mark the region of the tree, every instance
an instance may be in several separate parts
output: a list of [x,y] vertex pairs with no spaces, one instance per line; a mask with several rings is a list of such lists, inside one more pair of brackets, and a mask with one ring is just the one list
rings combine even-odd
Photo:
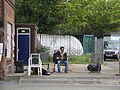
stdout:
[[42,32],[46,33],[50,32],[53,28],[57,21],[55,21],[55,11],[56,11],[54,7],[56,2],[55,0],[53,3],[53,0],[16,0],[16,5],[15,3],[16,11],[16,23],[31,23],[35,24],[39,27],[39,31],[37,32],[42,33],[44,33]]
[[16,5],[15,3],[16,9],[16,23],[32,23],[36,24],[39,28],[39,33],[58,34],[79,34],[77,35],[84,34],[92,34],[96,35],[101,34],[108,32],[115,31],[120,29],[120,0],[107,0],[109,1],[103,0],[16,0]]

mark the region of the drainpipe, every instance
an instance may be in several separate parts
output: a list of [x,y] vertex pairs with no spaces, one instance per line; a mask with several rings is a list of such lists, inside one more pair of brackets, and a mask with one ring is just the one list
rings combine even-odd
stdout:
[[5,1],[7,0],[2,0],[2,28],[1,26],[2,30],[2,35],[3,33],[2,37],[3,49],[2,59],[2,63],[4,64],[7,63],[3,60],[5,60],[5,39],[6,35],[5,37],[6,33],[5,35],[6,32],[4,28],[5,22],[5,17],[4,19],[5,11]]
[[2,24],[4,27],[4,0],[2,0]]
[[4,24],[4,0],[2,0],[2,7],[1,5],[2,9],[2,21],[0,23],[0,28],[3,28]]

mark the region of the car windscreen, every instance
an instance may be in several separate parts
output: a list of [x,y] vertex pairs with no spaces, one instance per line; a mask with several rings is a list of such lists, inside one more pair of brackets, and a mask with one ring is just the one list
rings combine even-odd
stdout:
[[104,42],[104,49],[111,50],[119,50],[119,44],[120,43],[116,42],[110,41],[112,42]]

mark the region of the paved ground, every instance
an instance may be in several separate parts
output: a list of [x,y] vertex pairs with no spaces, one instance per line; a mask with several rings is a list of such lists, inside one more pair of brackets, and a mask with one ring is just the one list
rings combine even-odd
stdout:
[[85,85],[79,84],[81,85],[77,84],[72,84],[74,85],[70,84],[66,84],[62,85],[64,84],[60,85],[62,84],[58,85],[49,85],[43,84],[45,85],[30,83],[24,84],[20,85],[22,84],[8,83],[4,83],[6,84],[0,84],[0,90],[120,90],[120,87],[118,86],[105,86],[97,85],[93,85],[83,84]]
[[[51,90],[49,89],[54,90],[89,90],[120,90],[120,76],[117,76],[114,74],[118,73],[118,69],[116,69],[110,66],[106,63],[103,65],[102,66],[102,70],[100,74],[96,73],[90,73],[86,70],[87,64],[73,64],[69,65],[69,72],[67,73],[62,72],[60,73],[56,73],[58,72],[53,73],[49,76],[44,75],[41,77],[42,76],[33,75],[29,77],[28,78],[27,73],[23,74],[23,78],[22,76],[19,81],[15,81],[15,80],[11,82],[4,82],[0,81],[0,90]],[[53,65],[51,65],[50,68],[50,72],[52,72]],[[64,71],[64,66],[63,69]],[[20,74],[15,74],[18,75]],[[45,66],[44,68],[46,68]],[[11,75],[12,77],[12,74]]]
[[93,85],[83,84],[85,85],[79,84],[81,85],[77,84],[72,84],[74,85],[70,84],[66,84],[62,85],[64,84],[60,85],[62,84],[58,85],[49,85],[43,84],[45,85],[30,83],[20,85],[22,84],[9,83],[5,83],[7,84],[0,84],[0,90],[120,90],[120,87],[118,86],[105,86],[97,85]]
[[[20,81],[21,84],[32,83],[37,84],[41,84],[39,85],[44,84],[42,85],[46,84],[49,85],[70,84],[74,85],[78,84],[76,85],[84,84],[93,85],[91,84],[98,85],[105,85],[120,86],[120,77],[116,76],[115,74],[117,73],[117,69],[112,68],[106,65],[102,65],[102,69],[101,73],[90,73],[86,70],[87,64],[73,64],[69,65],[69,71],[68,73],[64,73],[64,71],[63,72],[59,73],[56,72],[51,74],[50,76],[45,76],[44,74],[41,78],[41,76],[33,75],[29,77],[27,76],[21,78]],[[51,67],[50,71],[52,72],[52,64]],[[63,70],[64,70],[64,66],[63,68],[62,66]]]

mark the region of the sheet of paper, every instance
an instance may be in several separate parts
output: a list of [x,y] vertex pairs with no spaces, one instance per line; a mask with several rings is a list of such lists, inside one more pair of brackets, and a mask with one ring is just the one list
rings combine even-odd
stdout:
[[2,54],[0,54],[0,62],[2,58]]

